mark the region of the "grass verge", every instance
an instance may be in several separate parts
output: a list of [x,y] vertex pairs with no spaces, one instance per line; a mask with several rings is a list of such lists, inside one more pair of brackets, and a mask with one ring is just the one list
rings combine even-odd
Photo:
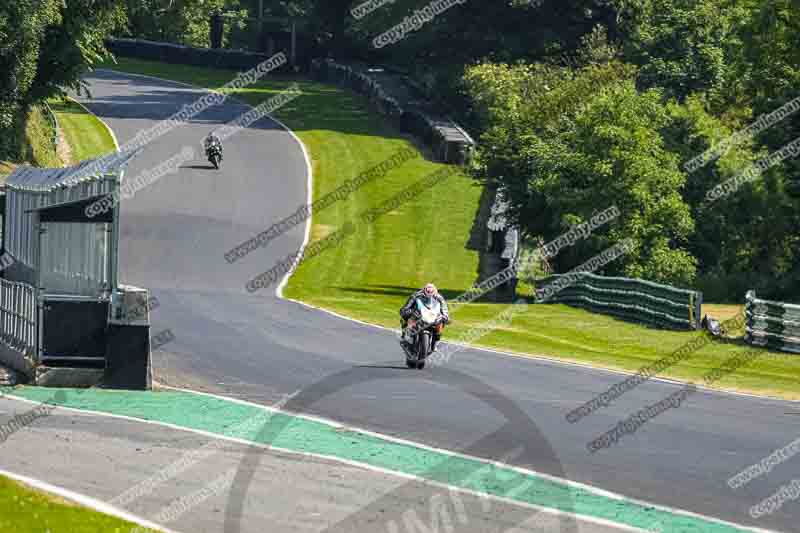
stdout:
[[11,161],[0,161],[0,184],[5,184],[6,178],[21,164],[28,163],[41,167],[58,167],[62,166],[53,140],[54,136],[54,130],[46,115],[43,107],[33,105],[26,118],[20,132],[20,147],[19,160]]
[[135,524],[91,510],[55,496],[35,490],[14,480],[0,476],[0,531],[20,533],[63,532],[78,533],[121,532],[139,531],[143,533],[157,533],[154,529],[141,528]]
[[[61,145],[57,148],[53,143],[53,129],[42,108],[34,107],[29,115],[25,128],[25,144],[22,155],[25,162],[41,167],[55,168],[75,164],[80,161],[100,156],[115,150],[113,138],[102,122],[76,102],[69,99],[53,99],[49,103],[58,121],[61,132]],[[0,161],[0,184],[5,183],[6,177],[18,167],[20,162]]]
[[75,164],[83,160],[99,157],[115,150],[113,138],[106,127],[99,119],[73,100],[67,99],[51,101],[50,106],[57,118],[62,133],[63,139],[69,147],[67,159],[63,164],[68,165]]
[[55,145],[53,141],[54,129],[48,120],[43,107],[35,106],[31,108],[26,122],[25,133],[26,144],[24,158],[35,165],[41,167],[45,167],[56,168],[62,166],[61,162],[57,154]]
[[[478,253],[465,248],[481,191],[465,176],[458,176],[392,211],[367,228],[361,228],[341,244],[302,264],[283,293],[288,297],[372,323],[390,327],[398,327],[398,309],[413,290],[432,279],[448,298],[461,293],[476,280]],[[515,315],[512,322],[493,328],[475,344],[522,355],[533,354],[632,372],[682,347],[700,333],[663,331],[629,323],[563,305],[537,305]],[[315,200],[409,144],[408,140],[368,109],[365,99],[334,87],[296,79],[304,94],[274,114],[297,134],[309,150],[313,163]],[[419,159],[413,160],[313,217],[312,242],[341,227],[364,209],[374,207],[406,185],[442,166]],[[715,383],[718,388],[800,399],[800,356],[764,351],[762,357]],[[122,58],[117,65],[105,65],[117,70],[150,75],[217,89],[236,75],[234,71],[172,65]],[[662,377],[696,381],[733,355],[752,349],[740,343],[712,343],[694,353],[690,358],[665,370]],[[505,304],[477,303],[459,307],[445,338],[455,340],[497,316],[507,308]],[[288,87],[292,79],[270,77],[234,94],[255,106]],[[706,311],[723,319],[735,315],[738,306],[708,306]]]

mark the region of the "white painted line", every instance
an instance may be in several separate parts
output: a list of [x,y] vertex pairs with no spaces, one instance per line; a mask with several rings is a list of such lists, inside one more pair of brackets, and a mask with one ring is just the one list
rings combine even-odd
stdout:
[[[416,442],[342,424],[333,420],[306,414],[292,412],[285,409],[266,406],[248,401],[224,396],[165,385],[164,388],[195,394],[207,396],[222,400],[263,409],[272,412],[277,412],[299,418],[327,425],[336,429],[344,429],[387,441],[419,448],[450,456],[476,461],[512,470],[521,474],[546,479],[553,482],[580,489],[604,497],[648,507],[652,507],[670,513],[704,520],[759,533],[779,533],[771,530],[743,526],[723,520],[701,514],[670,507],[628,497],[586,484],[570,480],[501,462],[430,446]],[[334,457],[338,461],[346,461]]]
[[112,516],[141,526],[147,528],[168,533],[176,533],[176,532],[117,508],[111,505],[96,499],[37,479],[0,469],[0,474],[36,489],[56,495],[79,504],[83,506],[101,513]]
[[[300,249],[304,249],[308,243],[310,237],[311,223],[312,218],[311,207],[313,203],[313,171],[311,159],[305,146],[297,135],[285,124],[270,113],[264,114],[271,120],[286,130],[289,134],[298,144],[303,154],[306,165],[307,175],[307,190],[306,201],[309,208],[309,216],[306,220],[305,226],[304,239]],[[99,72],[105,71],[123,75],[154,79],[162,81],[190,87],[196,90],[225,95],[227,100],[235,101],[244,106],[248,107],[252,110],[254,107],[238,98],[218,91],[213,89],[205,88],[174,80],[170,80],[154,76],[130,73],[118,71],[111,69],[94,69]],[[282,292],[289,279],[296,269],[299,263],[294,263],[291,268],[284,276],[276,289],[275,293],[277,297],[282,298]]]
[[[560,510],[519,501],[508,498],[430,480],[417,476],[331,455],[312,452],[305,452],[254,442],[240,438],[221,435],[203,430],[185,427],[165,422],[137,418],[128,416],[77,408],[58,406],[58,409],[88,416],[102,416],[139,423],[159,426],[201,435],[210,439],[217,439],[265,450],[318,459],[327,460],[387,475],[416,481],[423,484],[489,499],[502,503],[535,510],[558,516],[567,516],[587,522],[638,533],[645,530],[599,518]],[[219,398],[236,403],[241,403],[287,414],[292,414],[285,411],[231,398],[219,396],[212,394],[165,386],[170,389]],[[385,436],[385,440],[411,444],[426,449],[440,452],[445,455],[467,457],[463,455]],[[473,459],[487,465],[507,467],[504,463],[478,458]],[[35,401],[10,395],[6,398],[34,404],[41,404]],[[781,533],[773,531],[743,528],[758,533]],[[331,421],[329,425],[339,428],[346,427]],[[310,416],[299,416],[311,420],[324,421]],[[363,431],[364,434],[379,436],[379,434]],[[620,500],[633,501],[620,496]],[[362,432],[348,426],[347,429]],[[523,473],[528,473],[523,469],[516,469]],[[686,516],[691,513],[683,512]],[[649,504],[652,507],[659,507]]]
[[396,332],[397,330],[380,325],[366,322],[337,313],[334,311],[321,307],[316,306],[302,301],[284,297],[279,295],[283,300],[295,303],[302,306],[329,314],[341,319],[359,324],[365,326],[391,332]]
[[[561,359],[544,355],[508,352],[487,347],[476,346],[452,341],[442,340],[443,344],[455,345],[472,350],[508,357],[531,360],[542,363],[548,363],[554,366],[563,366],[576,367],[593,371],[623,376],[633,376],[636,372],[594,366],[588,363]],[[800,405],[800,400],[790,400],[782,398],[730,390],[713,388],[702,385],[697,385],[697,390],[708,393],[725,395],[738,396],[755,399],[790,403]],[[343,315],[331,310],[301,301],[282,297],[285,300],[358,324],[396,333],[398,329],[389,328],[381,325],[366,322]],[[647,381],[683,387],[687,383],[675,379],[656,377],[652,377]]]
[[[279,413],[327,425],[335,429],[344,429],[387,441],[414,447],[453,457],[457,457],[511,470],[527,476],[537,477],[568,486],[581,489],[596,495],[620,501],[652,508],[665,512],[704,520],[757,533],[782,533],[772,530],[745,526],[702,514],[653,503],[628,497],[589,485],[501,462],[464,454],[358,428],[320,417],[298,413],[259,404],[240,399],[166,385],[162,385],[164,388],[197,395],[205,396]],[[479,496],[487,496],[500,502],[522,506],[554,514],[570,516],[594,523],[613,526],[631,531],[640,531],[639,529],[580,514],[561,511],[522,502],[428,480],[413,475],[386,469],[355,461],[313,452],[303,452],[254,442],[246,440],[164,422],[86,409],[58,406],[58,409],[85,415],[102,416],[139,423],[154,425],[197,434],[214,439],[220,439],[262,449],[329,460],[386,474],[415,480],[432,485]],[[15,396],[11,392],[6,398],[41,406],[41,402]]]
[[[305,146],[296,134],[284,124],[276,119],[270,117],[283,127],[297,142],[300,146],[306,163],[307,171],[307,202],[309,215],[305,222],[304,238],[300,250],[304,250],[309,241],[313,214],[311,210],[313,202],[313,173],[312,164],[309,155]],[[299,265],[299,262],[295,262],[290,269],[284,276],[280,283],[276,288],[275,293],[278,298],[283,298],[283,290],[289,279]]]

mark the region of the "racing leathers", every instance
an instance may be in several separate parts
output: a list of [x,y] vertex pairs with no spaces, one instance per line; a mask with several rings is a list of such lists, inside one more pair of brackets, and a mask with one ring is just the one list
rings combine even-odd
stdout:
[[[405,340],[405,334],[408,321],[416,311],[416,301],[418,297],[425,303],[428,298],[423,289],[420,290],[411,295],[404,306],[400,309],[401,325],[404,334],[403,337]],[[431,296],[439,302],[441,309],[441,313],[443,317],[443,324],[440,324],[435,330],[432,341],[432,351],[436,351],[436,346],[441,338],[441,334],[444,324],[448,324],[450,320],[447,303],[443,297],[437,292]]]

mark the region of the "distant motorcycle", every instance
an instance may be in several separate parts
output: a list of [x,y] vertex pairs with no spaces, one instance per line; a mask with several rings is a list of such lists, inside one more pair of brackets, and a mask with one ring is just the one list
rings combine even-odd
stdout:
[[207,145],[206,150],[206,155],[209,161],[213,165],[215,169],[219,169],[219,165],[222,159],[222,147],[218,142],[214,142]]
[[426,360],[432,352],[432,342],[435,329],[444,319],[439,301],[432,298],[430,304],[426,305],[421,298],[417,298],[415,312],[412,316],[418,321],[413,328],[409,328],[410,334],[400,343],[406,354],[406,363],[409,368],[424,369]]

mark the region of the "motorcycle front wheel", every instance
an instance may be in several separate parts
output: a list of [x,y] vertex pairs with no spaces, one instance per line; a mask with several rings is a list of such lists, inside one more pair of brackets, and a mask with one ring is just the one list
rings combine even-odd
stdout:
[[428,331],[424,331],[419,334],[417,349],[417,356],[416,369],[423,369],[425,365],[425,361],[431,350],[431,333]]

